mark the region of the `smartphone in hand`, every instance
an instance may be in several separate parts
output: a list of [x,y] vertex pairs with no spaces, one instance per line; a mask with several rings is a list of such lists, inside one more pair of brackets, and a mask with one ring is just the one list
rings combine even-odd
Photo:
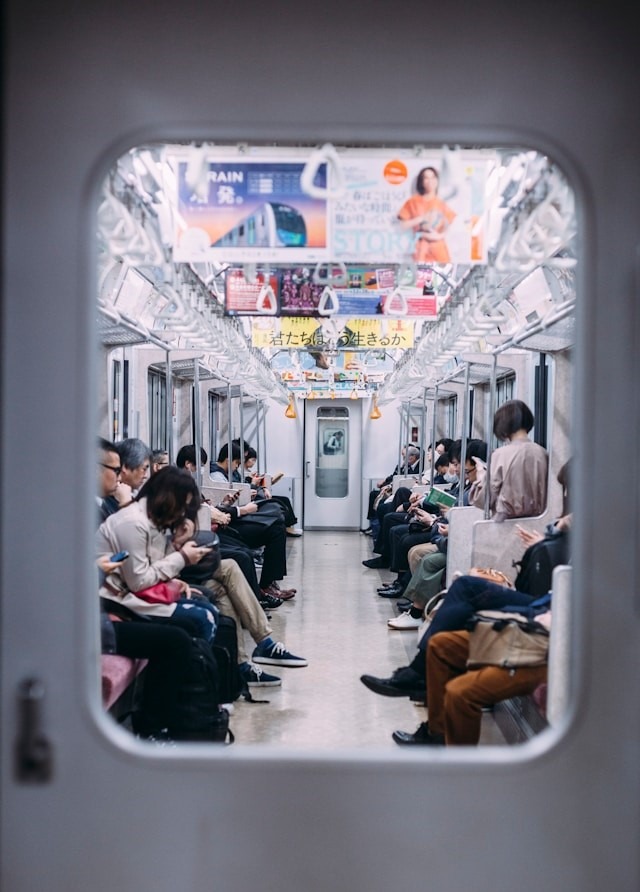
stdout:
[[112,563],[118,563],[123,561],[129,557],[129,551],[123,550],[115,554],[110,557],[109,560]]

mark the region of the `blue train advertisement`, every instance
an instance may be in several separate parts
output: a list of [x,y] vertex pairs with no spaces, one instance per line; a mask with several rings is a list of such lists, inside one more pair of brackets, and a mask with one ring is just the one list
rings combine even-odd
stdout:
[[[236,161],[208,161],[199,174],[194,177],[187,159],[176,162],[178,209],[174,257],[179,262],[251,260],[273,262],[317,262],[326,259],[328,241],[327,222],[327,199],[309,196],[302,190],[300,180],[305,164],[300,162]],[[316,171],[314,185],[321,189],[326,188],[327,166],[322,163]]]

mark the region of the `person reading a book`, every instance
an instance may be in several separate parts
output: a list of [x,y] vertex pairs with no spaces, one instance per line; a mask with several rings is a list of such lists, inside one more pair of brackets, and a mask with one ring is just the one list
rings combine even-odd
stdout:
[[[419,628],[424,608],[429,599],[439,591],[442,586],[446,569],[446,560],[448,540],[448,513],[451,507],[457,505],[459,496],[456,488],[446,493],[432,488],[421,506],[414,510],[414,521],[410,523],[407,530],[393,529],[390,534],[390,568],[397,573],[397,577],[391,585],[378,590],[378,594],[383,597],[398,597],[403,595],[413,602],[407,611],[388,622],[390,628],[399,630]],[[487,445],[483,440],[473,439],[468,441],[464,471],[465,487],[463,494],[463,506],[468,505],[468,492],[477,472],[474,458],[486,459]],[[425,552],[415,570],[411,573],[409,556],[412,549],[419,546],[425,546]],[[453,464],[459,470],[456,446]]]

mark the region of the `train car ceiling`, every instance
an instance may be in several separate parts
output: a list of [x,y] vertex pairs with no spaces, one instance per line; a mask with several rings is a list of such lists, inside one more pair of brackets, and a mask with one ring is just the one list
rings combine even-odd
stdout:
[[[559,168],[547,157],[530,149],[429,146],[362,147],[346,146],[261,146],[182,143],[140,146],[119,157],[102,182],[97,217],[98,255],[98,335],[105,346],[150,343],[165,350],[174,370],[197,359],[200,378],[243,388],[246,395],[288,403],[291,392],[304,399],[337,391],[357,399],[376,393],[378,400],[415,397],[452,375],[468,355],[498,354],[507,349],[564,350],[572,343],[577,230],[574,194]],[[434,223],[401,224],[399,212],[425,195],[416,189],[417,176],[430,168],[436,172],[438,202],[420,220],[432,215]],[[429,245],[429,234],[445,215],[451,214],[442,252]]]

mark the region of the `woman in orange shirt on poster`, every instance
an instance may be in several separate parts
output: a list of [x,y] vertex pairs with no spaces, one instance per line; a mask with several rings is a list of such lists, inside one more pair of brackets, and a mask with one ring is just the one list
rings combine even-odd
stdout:
[[418,173],[416,183],[416,193],[405,202],[398,213],[398,218],[404,228],[412,228],[416,234],[414,261],[421,262],[450,263],[451,259],[444,235],[457,214],[438,196],[439,178],[438,170],[431,166],[427,166]]

